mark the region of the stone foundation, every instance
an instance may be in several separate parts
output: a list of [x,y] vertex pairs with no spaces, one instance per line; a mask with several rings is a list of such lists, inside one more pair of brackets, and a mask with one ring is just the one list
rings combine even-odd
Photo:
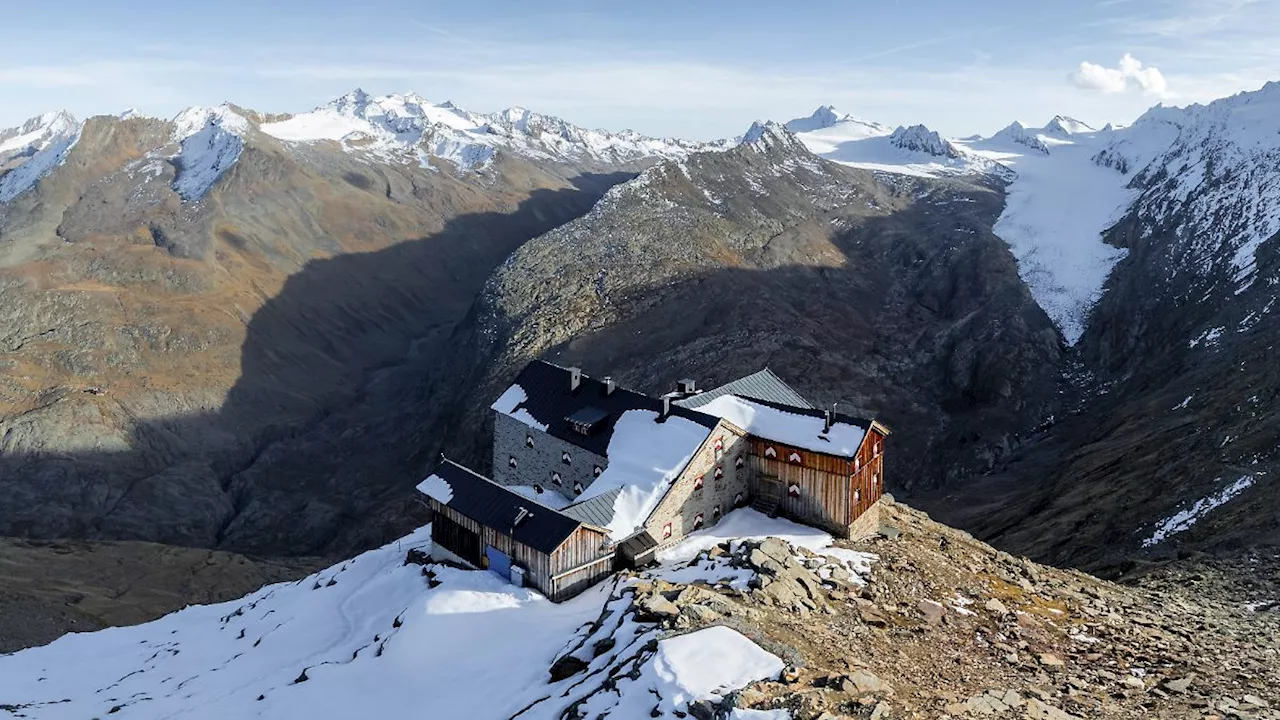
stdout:
[[877,533],[881,523],[881,501],[877,500],[870,508],[856,519],[849,525],[847,538],[852,539],[859,539],[869,537]]

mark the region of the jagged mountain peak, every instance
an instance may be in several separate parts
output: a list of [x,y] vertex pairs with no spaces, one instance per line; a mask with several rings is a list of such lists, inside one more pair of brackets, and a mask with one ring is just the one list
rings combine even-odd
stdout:
[[896,147],[906,150],[921,152],[939,157],[956,158],[961,157],[961,152],[952,144],[943,138],[935,131],[922,124],[917,124],[908,127],[899,125],[890,136],[890,143]]
[[0,130],[0,202],[7,202],[33,186],[42,178],[63,162],[67,154],[77,141],[83,125],[67,111],[59,110],[44,113],[29,119],[18,127]]
[[775,121],[755,121],[746,132],[739,143],[740,146],[748,146],[763,151],[778,147],[806,149],[786,126]]

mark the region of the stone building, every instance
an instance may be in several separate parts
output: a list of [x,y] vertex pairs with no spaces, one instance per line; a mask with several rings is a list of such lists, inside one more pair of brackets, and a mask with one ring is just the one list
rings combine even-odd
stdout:
[[[883,445],[889,431],[881,424],[816,408],[767,369],[707,392],[699,392],[691,380],[680,381],[674,391],[657,398],[619,387],[609,378],[594,379],[577,370],[535,360],[491,406],[494,413],[493,480],[481,479],[504,489],[502,496],[527,498],[533,511],[565,528],[575,524],[604,532],[603,544],[592,552],[597,575],[601,558],[611,554],[615,566],[636,565],[651,561],[658,551],[711,524],[735,508],[749,504],[770,515],[780,514],[848,538],[877,529],[878,500],[883,491]],[[468,517],[466,524],[480,536],[504,537],[489,531],[485,519]],[[472,549],[472,539],[449,536],[448,542]],[[436,474],[422,486],[448,484]],[[437,499],[432,508],[449,512],[452,506]],[[486,549],[472,551],[484,563]],[[450,523],[448,531],[458,534],[458,523]]]

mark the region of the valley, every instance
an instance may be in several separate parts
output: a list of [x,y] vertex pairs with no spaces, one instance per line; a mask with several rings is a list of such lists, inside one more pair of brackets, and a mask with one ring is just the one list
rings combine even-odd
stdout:
[[[1280,289],[1280,179],[1274,121],[1280,85],[1201,106],[1154,109],[1129,128],[1092,129],[1068,118],[954,142],[921,125],[895,129],[825,109],[785,124],[758,122],[734,140],[699,143],[589,130],[520,108],[484,115],[410,95],[374,97],[357,90],[311,112],[286,117],[229,105],[188,110],[171,121],[131,114],[85,120],[54,113],[0,135],[0,536],[9,536],[0,563],[22,542],[87,542],[107,557],[136,558],[133,543],[161,543],[179,554],[219,551],[215,564],[234,576],[242,554],[263,559],[226,584],[228,594],[391,542],[423,521],[412,488],[443,453],[483,470],[489,461],[487,406],[520,366],[538,356],[657,393],[690,375],[706,388],[767,366],[818,403],[874,413],[894,429],[889,490],[1008,552],[1117,577],[1193,550],[1231,556],[1280,541],[1276,522],[1276,299]],[[141,603],[137,613],[99,614],[105,623],[137,621],[215,595],[157,577],[163,601]],[[29,597],[43,597],[91,571],[71,566]]]

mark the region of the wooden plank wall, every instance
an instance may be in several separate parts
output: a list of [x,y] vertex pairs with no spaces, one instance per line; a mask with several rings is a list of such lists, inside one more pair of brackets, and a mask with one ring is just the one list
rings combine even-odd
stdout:
[[[433,511],[480,537],[480,553],[490,546],[508,555],[514,563],[526,569],[526,584],[538,590],[555,602],[579,592],[613,571],[613,549],[604,547],[607,538],[602,532],[581,526],[551,555],[533,549],[492,528],[483,525],[431,498],[429,502]],[[433,524],[433,540],[452,552],[458,553],[444,534],[439,536]],[[588,563],[571,574],[553,581],[554,576]],[[584,578],[591,578],[590,582],[582,585]]]
[[[837,533],[847,532],[848,526],[871,506],[883,493],[883,453],[875,454],[876,440],[883,444],[883,436],[872,430],[859,450],[859,464],[850,459],[806,450],[754,437],[750,438],[750,460],[753,471],[751,492],[756,493],[761,478],[775,478],[783,484],[783,499],[778,512]],[[792,497],[786,492],[791,483],[800,485],[800,497]],[[769,457],[766,450],[771,447],[776,451],[776,457]],[[791,462],[792,453],[800,455],[800,462]],[[872,487],[873,474],[880,480]]]

